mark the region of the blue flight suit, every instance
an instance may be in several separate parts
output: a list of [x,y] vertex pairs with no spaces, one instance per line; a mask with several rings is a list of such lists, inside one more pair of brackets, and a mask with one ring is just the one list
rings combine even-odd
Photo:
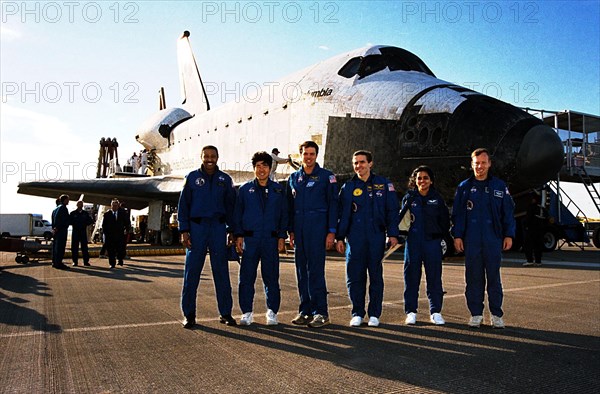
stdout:
[[53,240],[52,251],[52,265],[61,265],[63,260],[65,251],[68,234],[68,228],[70,224],[70,217],[66,205],[61,204],[55,208],[52,213],[52,228],[56,230]]
[[279,265],[278,238],[287,239],[288,211],[285,190],[281,185],[269,179],[265,187],[260,186],[256,179],[240,186],[234,212],[234,235],[244,237],[244,248],[239,275],[239,302],[242,313],[252,312],[258,264],[261,260],[261,272],[263,280],[267,307],[277,314],[280,306]]
[[340,221],[337,228],[336,239],[341,240],[347,238],[346,253],[346,279],[349,296],[352,303],[352,316],[365,317],[365,304],[367,273],[369,277],[369,295],[368,316],[379,318],[382,312],[382,306],[384,289],[382,261],[386,243],[386,234],[391,237],[399,237],[399,210],[398,199],[393,184],[384,177],[371,174],[366,182],[359,179],[357,175],[343,185],[340,192]]
[[87,211],[83,210],[79,211],[76,209],[70,213],[70,219],[72,227],[71,244],[72,260],[76,265],[78,262],[79,244],[81,244],[82,255],[84,263],[88,263],[89,259],[87,231],[87,227],[93,223],[93,220]]
[[191,247],[186,253],[181,305],[184,316],[196,316],[196,304],[197,290],[207,251],[210,250],[210,260],[217,300],[218,308],[220,315],[231,315],[232,305],[232,297],[227,256],[227,225],[232,228],[236,194],[231,177],[217,168],[214,174],[209,175],[201,168],[189,173],[179,199],[178,212],[179,232],[190,232]]
[[431,186],[426,196],[422,196],[418,190],[411,190],[403,197],[401,217],[405,212],[411,215],[411,222],[406,241],[404,263],[404,276],[405,288],[404,295],[405,313],[417,313],[419,290],[422,272],[422,265],[424,265],[426,276],[426,293],[429,300],[430,314],[441,312],[443,301],[442,274],[442,254],[441,241],[448,233],[450,226],[449,211],[442,196]]
[[299,312],[304,315],[312,315],[319,314],[328,317],[327,294],[325,274],[326,240],[327,234],[336,232],[338,213],[338,192],[337,181],[333,173],[316,164],[311,174],[306,174],[303,167],[290,175],[288,182],[288,201],[290,201],[290,227],[295,237],[295,257],[296,271],[300,301]]
[[473,176],[459,184],[455,197],[452,217],[454,226],[452,230],[453,236],[463,240],[465,251],[465,268],[466,290],[465,294],[468,308],[472,316],[482,315],[484,306],[484,293],[487,279],[487,290],[489,307],[492,314],[499,317],[503,316],[502,306],[503,294],[500,272],[501,255],[504,237],[515,237],[514,203],[504,182],[496,177],[490,177],[484,181],[477,181]]

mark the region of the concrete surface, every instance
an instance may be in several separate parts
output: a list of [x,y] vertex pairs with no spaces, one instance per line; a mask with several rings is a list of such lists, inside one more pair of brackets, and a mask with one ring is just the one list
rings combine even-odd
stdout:
[[[468,314],[464,298],[464,261],[457,257],[444,262],[443,280],[446,296],[442,313],[448,324],[434,327],[429,321],[424,281],[421,286],[420,311],[417,326],[404,327],[402,255],[396,252],[385,266],[385,303],[380,327],[349,328],[350,306],[346,291],[343,257],[333,253],[328,257],[327,268],[331,325],[320,330],[291,325],[298,302],[292,255],[281,258],[282,301],[279,326],[264,325],[265,302],[259,273],[255,303],[255,324],[249,327],[228,327],[219,323],[209,263],[205,265],[198,297],[198,327],[192,330],[182,329],[179,305],[184,256],[134,256],[121,267],[109,272],[107,260],[92,258],[92,267],[74,267],[67,271],[54,270],[47,262],[24,265],[14,263],[14,254],[0,253],[0,393],[228,393],[233,392],[256,393],[397,393],[401,392],[462,393],[548,393],[553,392],[596,393],[600,391],[600,250],[568,248],[545,256],[544,267],[522,267],[522,254],[506,253],[502,271],[505,294],[505,330],[491,329],[487,313],[484,326],[476,330],[467,327]],[[234,316],[239,319],[236,284],[239,265],[232,261],[230,271],[234,292]]]

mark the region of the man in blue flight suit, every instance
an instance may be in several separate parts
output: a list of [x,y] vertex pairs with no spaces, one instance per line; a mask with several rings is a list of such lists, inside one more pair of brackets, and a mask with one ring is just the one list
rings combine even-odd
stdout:
[[[201,158],[202,162],[201,168],[193,171],[187,175],[183,189],[180,195],[178,210],[179,229],[183,246],[187,249],[186,254],[181,305],[185,319],[183,323],[184,328],[191,328],[195,326],[197,290],[207,251],[210,250],[210,261],[215,287],[218,309],[220,314],[219,321],[227,325],[237,325],[236,320],[231,316],[232,306],[232,297],[227,256],[227,225],[232,229],[236,194],[231,177],[220,170],[216,164],[219,156],[217,148],[209,145],[202,148]],[[228,241],[233,242],[231,233]]]
[[314,141],[306,141],[300,145],[300,153],[302,157],[302,168],[290,175],[288,182],[288,201],[290,201],[290,245],[295,248],[295,257],[296,271],[300,302],[298,315],[292,320],[292,324],[305,325],[316,328],[330,324],[327,302],[327,292],[325,276],[325,265],[326,249],[331,249],[334,245],[337,224],[338,198],[337,182],[334,174],[330,171],[320,167],[316,161],[319,147]]
[[277,315],[280,305],[279,266],[279,252],[284,251],[287,234],[288,217],[287,204],[284,188],[278,183],[271,181],[270,174],[273,160],[270,154],[264,151],[255,153],[252,158],[252,164],[254,169],[255,179],[246,183],[240,187],[234,212],[234,234],[236,238],[236,251],[242,255],[239,276],[239,302],[242,313],[240,324],[249,326],[253,321],[253,303],[258,264],[261,260],[261,273],[264,284],[267,305],[266,320],[267,325],[278,325]]
[[69,267],[62,262],[64,256],[68,233],[68,228],[70,224],[70,218],[67,206],[69,202],[69,196],[63,193],[59,198],[57,207],[53,210],[52,215],[53,242],[52,249],[52,266],[57,269],[68,269]]
[[488,174],[491,166],[491,159],[487,150],[479,147],[471,155],[474,175],[460,183],[456,192],[452,213],[454,244],[456,251],[465,253],[466,302],[471,315],[469,327],[479,327],[483,321],[484,293],[487,284],[488,301],[491,314],[491,325],[495,328],[504,328],[502,305],[503,293],[500,273],[501,251],[510,249],[515,235],[514,204],[504,181]]
[[70,219],[72,227],[71,243],[71,247],[73,266],[78,266],[78,261],[79,245],[81,244],[83,263],[84,266],[90,266],[89,261],[88,243],[87,234],[87,227],[93,223],[93,220],[87,211],[83,210],[84,201],[77,201],[76,206],[78,208],[70,213]]
[[[367,273],[369,277],[369,285],[368,326],[378,327],[382,308],[384,286],[382,261],[386,244],[386,233],[391,248],[398,244],[399,228],[399,210],[398,199],[393,184],[387,179],[372,173],[372,152],[360,150],[353,154],[353,166],[355,175],[342,186],[340,193],[340,219],[336,235],[337,240],[336,247],[339,253],[346,253],[346,271],[348,292],[352,305],[352,315],[350,326],[357,327],[362,324],[365,313],[365,304]],[[347,239],[347,246],[344,245],[343,239]]]

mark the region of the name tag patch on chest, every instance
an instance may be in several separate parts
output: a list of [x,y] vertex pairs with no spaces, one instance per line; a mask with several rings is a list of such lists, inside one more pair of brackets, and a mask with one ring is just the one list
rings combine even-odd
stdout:
[[306,185],[307,188],[313,187],[315,184],[315,182],[313,181],[309,181]]
[[503,198],[504,193],[503,192],[503,191],[498,190],[494,190],[494,196],[496,197]]

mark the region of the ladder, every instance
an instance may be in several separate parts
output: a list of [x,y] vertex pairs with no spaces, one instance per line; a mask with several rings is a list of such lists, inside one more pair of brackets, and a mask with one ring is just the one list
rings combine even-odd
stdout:
[[584,166],[580,167],[577,167],[577,171],[591,198],[595,206],[600,214],[600,196],[597,189],[595,187],[592,180],[587,173]]
[[[583,222],[584,231],[587,233],[589,229],[589,219],[583,211],[560,187],[558,181],[551,181],[547,183],[550,188],[556,195],[558,199],[558,204],[563,204],[566,209],[572,212],[576,211],[575,217],[581,218]],[[585,245],[582,241],[581,245],[574,244],[582,250],[584,250]],[[563,240],[561,244],[556,248],[560,249],[567,242]],[[559,215],[559,222],[563,221],[560,217],[560,208],[558,209]],[[568,208],[572,206],[574,210]]]

